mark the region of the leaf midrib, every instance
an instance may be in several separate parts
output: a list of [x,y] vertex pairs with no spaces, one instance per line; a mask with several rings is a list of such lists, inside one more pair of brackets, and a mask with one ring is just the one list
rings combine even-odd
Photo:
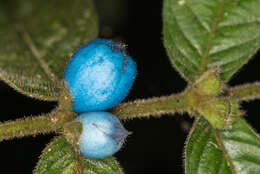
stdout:
[[209,53],[211,47],[211,43],[214,38],[220,19],[221,18],[224,6],[227,1],[228,0],[223,0],[220,5],[220,8],[218,9],[216,17],[215,17],[209,34],[206,46],[205,52],[202,57],[201,59],[201,63],[199,69],[201,75],[205,70],[206,70],[208,61]]
[[58,81],[56,76],[55,75],[51,70],[48,65],[42,57],[37,48],[31,37],[27,31],[26,30],[23,24],[21,23],[16,22],[13,18],[8,12],[9,12],[9,10],[5,10],[9,8],[1,8],[5,14],[5,15],[10,22],[10,24],[14,26],[15,31],[20,35],[21,35],[22,39],[25,44],[29,49],[33,56],[32,56],[39,64],[41,68],[46,75],[55,85],[57,81]]
[[[229,156],[228,152],[225,147],[218,131],[219,130],[214,129],[210,124],[210,126],[215,138],[216,138],[218,144],[220,149],[222,152],[224,156],[224,157],[228,163],[230,165],[228,165],[230,168],[232,172],[232,174],[238,174],[235,169],[235,167],[230,156]],[[246,124],[245,126],[247,126],[247,127],[251,132],[251,133],[255,135],[260,142],[260,136],[253,131],[251,127]]]
[[210,125],[210,127],[215,137],[219,147],[223,154],[223,155],[227,162],[229,167],[230,167],[232,174],[237,174],[235,170],[235,168],[229,155],[220,137],[219,132]]
[[42,57],[38,50],[38,49],[32,39],[28,32],[26,30],[23,24],[21,23],[14,23],[15,30],[21,35],[22,39],[27,47],[28,47],[32,54],[34,59],[37,61],[44,72],[51,81],[55,83],[57,80],[56,76],[54,74],[50,69],[48,65]]

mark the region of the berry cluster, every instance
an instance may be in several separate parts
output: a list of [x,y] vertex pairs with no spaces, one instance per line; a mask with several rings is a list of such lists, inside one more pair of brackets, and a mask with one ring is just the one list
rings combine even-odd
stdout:
[[79,49],[74,53],[71,59],[66,66],[64,74],[64,78],[73,100],[73,111],[80,114],[75,120],[82,122],[83,129],[79,140],[80,148],[80,152],[85,156],[89,158],[103,158],[112,155],[120,149],[128,133],[115,115],[105,112],[100,112],[118,104],[126,97],[134,81],[136,74],[136,66],[132,58],[128,56],[124,45],[118,44],[111,40],[99,39],[95,39],[90,42]]

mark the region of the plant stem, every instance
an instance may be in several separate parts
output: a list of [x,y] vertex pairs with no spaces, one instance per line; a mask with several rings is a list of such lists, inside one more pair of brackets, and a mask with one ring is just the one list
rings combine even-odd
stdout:
[[123,119],[138,118],[152,116],[158,117],[163,114],[170,114],[178,112],[178,113],[182,113],[186,111],[189,111],[191,107],[191,96],[185,91],[183,92],[178,94],[174,94],[169,96],[160,97],[156,97],[149,99],[137,100],[133,102],[124,103],[119,105],[115,107],[110,110],[109,111],[119,117],[119,119]]
[[[108,111],[118,116],[122,120],[126,119],[148,117],[150,116],[159,117],[163,114],[170,114],[187,112],[195,117],[194,108],[198,102],[202,101],[203,96],[197,96],[189,86],[186,90],[178,94],[173,94],[168,96],[149,98],[151,99],[143,99],[121,104]],[[29,117],[22,119],[18,119],[14,121],[10,121],[6,122],[0,124],[0,141],[14,138],[19,137],[34,135],[41,133],[45,133],[56,132],[62,128],[66,122],[73,120],[76,114],[71,111],[72,105],[71,97],[69,96],[69,92],[64,88],[61,93],[59,100],[60,105],[57,109],[46,115],[42,115],[35,117]],[[253,99],[260,98],[260,82],[257,83],[244,85],[234,87],[229,89],[229,96],[240,101]]]
[[238,100],[239,101],[245,101],[249,100],[260,99],[260,82],[256,82],[256,83],[241,85],[233,87],[229,89],[230,96]]
[[[72,121],[76,114],[71,111],[71,106],[70,102],[69,97],[66,97],[66,90],[64,90],[60,97],[60,107],[59,107],[47,115],[43,115],[18,119],[14,121],[8,121],[0,124],[0,141],[15,138],[34,135],[48,133],[52,132],[56,132],[62,128],[66,122]],[[114,114],[115,114],[121,119],[133,118],[140,117],[147,117],[151,115],[155,116],[159,116],[163,114],[167,114],[171,113],[188,111],[191,106],[191,98],[189,94],[185,91],[179,94],[162,97],[157,97],[145,100],[139,100],[132,102],[121,104],[117,106],[110,110]]]
[[74,118],[74,114],[72,113],[64,112],[60,112],[59,109],[58,109],[46,115],[44,115],[33,117],[29,117],[21,119],[18,119],[14,121],[8,121],[0,124],[0,141],[5,140],[21,137],[34,135],[47,133],[54,132],[58,130],[63,127],[64,123],[69,121]]

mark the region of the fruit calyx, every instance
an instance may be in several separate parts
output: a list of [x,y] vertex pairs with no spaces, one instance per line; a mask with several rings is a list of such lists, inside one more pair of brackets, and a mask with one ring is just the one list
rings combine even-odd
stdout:
[[224,85],[223,84],[220,78],[219,73],[219,69],[216,67],[213,68],[207,71],[203,74],[201,76],[194,84],[193,86],[194,90],[201,95],[207,95],[211,96],[213,95],[217,95],[221,93]]
[[221,80],[219,74],[219,68],[212,68],[206,72],[192,85],[188,88],[188,92],[189,92],[192,99],[192,105],[191,103],[193,113],[197,113],[195,115],[203,116],[214,128],[221,129],[225,129],[227,125],[231,124],[236,116],[240,116],[242,112],[239,109],[239,104],[237,100],[229,96],[226,96],[223,92],[224,84]]

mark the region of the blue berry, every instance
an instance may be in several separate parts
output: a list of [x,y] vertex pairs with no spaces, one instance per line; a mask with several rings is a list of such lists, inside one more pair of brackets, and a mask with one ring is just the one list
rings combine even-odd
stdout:
[[127,95],[134,81],[136,74],[136,66],[132,58],[126,55],[126,51],[124,46],[116,43],[112,40],[96,39],[90,42],[79,49],[74,53],[71,59],[66,66],[64,74],[64,78],[67,83],[67,86],[71,94],[73,101],[73,111],[79,113],[83,112],[105,110],[119,104]]
[[102,158],[113,155],[115,153],[121,148],[123,143],[129,132],[127,132],[120,122],[117,117],[112,114],[105,112],[86,112],[88,113],[83,113],[78,116],[76,120],[82,123],[82,128],[83,126],[82,132],[79,139],[79,145],[81,154],[88,158]]

